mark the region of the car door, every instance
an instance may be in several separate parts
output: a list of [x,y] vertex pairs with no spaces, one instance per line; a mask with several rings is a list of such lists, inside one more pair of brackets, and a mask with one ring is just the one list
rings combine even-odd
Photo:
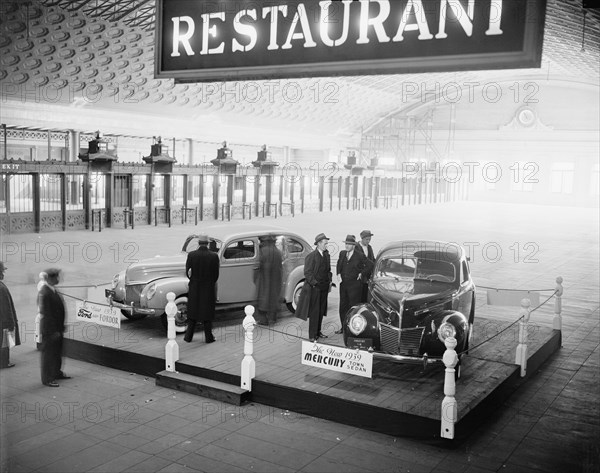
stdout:
[[257,293],[256,277],[259,266],[258,241],[256,238],[242,238],[238,239],[233,239],[225,245],[221,253],[220,268],[220,273],[218,283],[217,302],[221,304],[247,302],[255,300]]

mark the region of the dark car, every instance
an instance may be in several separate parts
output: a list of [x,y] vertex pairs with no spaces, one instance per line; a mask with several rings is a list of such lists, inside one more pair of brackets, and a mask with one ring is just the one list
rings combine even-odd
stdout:
[[[459,355],[467,351],[472,333],[475,307],[475,286],[471,278],[468,260],[462,247],[451,243],[418,240],[394,242],[385,246],[378,254],[369,284],[369,294],[367,303],[354,306],[347,312],[343,328],[345,345],[349,348],[365,349],[374,352],[374,357],[397,362],[429,364],[441,362],[446,348],[443,340],[453,336],[457,342],[456,351]],[[456,372],[458,377],[460,366],[460,360]]]

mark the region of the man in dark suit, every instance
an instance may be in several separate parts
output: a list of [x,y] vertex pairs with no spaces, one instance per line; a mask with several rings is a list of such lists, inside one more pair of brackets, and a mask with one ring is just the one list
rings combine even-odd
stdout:
[[362,289],[362,275],[368,268],[366,255],[356,249],[356,239],[354,235],[347,235],[345,242],[345,249],[340,252],[336,268],[336,272],[340,281],[340,295],[339,312],[341,327],[335,334],[342,334],[346,314],[351,307],[357,304],[361,301]]
[[193,337],[196,324],[199,321],[203,322],[205,338],[205,343],[211,343],[216,340],[212,332],[212,323],[215,316],[216,294],[216,284],[219,277],[220,264],[218,255],[208,249],[209,240],[206,235],[199,235],[198,240],[198,249],[189,253],[186,262],[186,273],[189,279],[188,304],[188,324],[184,338],[185,342],[191,342]]
[[282,254],[275,244],[277,238],[273,235],[260,236],[259,269],[257,276],[257,293],[258,295],[257,306],[259,318],[258,323],[262,325],[268,325],[276,323],[278,309],[280,305],[282,282]]
[[327,298],[331,287],[332,279],[330,255],[326,248],[329,240],[323,232],[316,236],[315,241],[316,249],[305,257],[304,269],[305,283],[310,286],[310,299],[308,307],[309,327],[309,337],[311,341],[315,341],[319,338],[328,338],[321,331],[323,315],[325,317],[327,310]]
[[65,308],[63,298],[56,290],[56,286],[60,281],[60,270],[52,268],[45,271],[46,277],[46,281],[39,291],[39,304],[41,317],[41,333],[42,337],[41,360],[41,373],[42,383],[47,386],[54,387],[60,387],[56,380],[61,379],[70,379],[62,371],[61,367],[62,363],[62,351],[65,326]]
[[[14,337],[15,346],[20,344],[19,327],[15,308],[11,293],[3,281],[6,267],[3,261],[0,261],[0,336],[4,336],[4,330],[12,333]],[[1,340],[7,344],[3,344],[0,350],[0,368],[8,368],[16,366],[10,362],[10,355],[9,351],[8,340]]]
[[373,235],[370,230],[363,230],[360,234],[361,240],[356,247],[358,251],[359,251],[365,255],[369,263],[368,266],[367,271],[363,272],[362,277],[362,281],[361,302],[367,302],[368,290],[368,281],[371,275],[372,270],[375,262],[375,258],[374,254],[373,249],[370,244],[371,238]]

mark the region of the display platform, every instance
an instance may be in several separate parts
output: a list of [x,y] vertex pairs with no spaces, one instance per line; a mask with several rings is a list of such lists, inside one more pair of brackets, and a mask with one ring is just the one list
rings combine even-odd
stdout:
[[[440,439],[441,403],[444,397],[444,365],[404,365],[374,361],[372,378],[366,378],[303,365],[301,359],[302,336],[306,337],[309,324],[286,314],[271,329],[257,325],[255,332],[254,354],[256,374],[249,397],[250,401],[397,436],[411,436],[430,439]],[[455,440],[464,439],[526,379],[520,376],[520,367],[514,364],[516,347],[518,343],[518,324],[500,332],[511,324],[492,314],[487,318],[478,314],[475,326],[472,348],[496,334],[500,334],[463,356],[461,377],[456,386],[458,417],[455,427]],[[79,322],[71,325],[65,339],[65,356],[154,377],[165,368],[165,346],[167,339],[159,318],[149,318],[139,321],[123,320],[119,329]],[[205,344],[202,329],[198,331],[191,343],[185,343],[182,336],[177,337],[180,356],[175,368],[179,372],[240,386],[241,362],[244,356],[243,312],[239,310],[239,319],[215,323],[216,343]],[[532,323],[529,333],[527,376],[531,376],[561,345],[561,332]],[[342,336],[334,334],[333,316],[330,324],[325,322],[323,331],[330,336],[320,342],[343,347]]]

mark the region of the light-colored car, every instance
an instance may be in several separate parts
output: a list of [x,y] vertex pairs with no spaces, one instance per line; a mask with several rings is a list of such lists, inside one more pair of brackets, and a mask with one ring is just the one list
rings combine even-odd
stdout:
[[[282,298],[293,313],[304,282],[304,258],[312,249],[309,243],[299,235],[271,226],[254,226],[229,224],[219,226],[205,226],[201,232],[209,236],[209,249],[216,252],[220,259],[220,272],[217,284],[217,310],[238,308],[255,302],[257,296],[256,273],[259,269],[259,237],[272,234],[276,239],[276,245],[282,252],[283,259],[282,278]],[[111,289],[105,291],[107,299],[113,306],[118,307],[127,318],[135,320],[151,315],[161,316],[166,327],[166,317],[165,310],[167,293],[173,292],[178,310],[175,320],[177,333],[184,332],[187,326],[187,313],[188,279],[185,273],[187,254],[198,247],[198,235],[190,235],[185,240],[181,252],[172,256],[159,256],[134,263],[124,270],[114,276]]]

